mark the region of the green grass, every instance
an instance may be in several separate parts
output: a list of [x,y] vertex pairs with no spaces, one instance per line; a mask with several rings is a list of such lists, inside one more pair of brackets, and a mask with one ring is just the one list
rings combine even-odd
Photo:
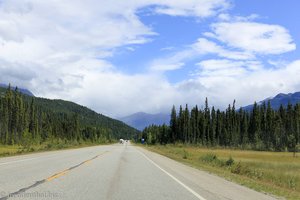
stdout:
[[108,144],[107,142],[105,143],[101,143],[83,142],[71,141],[68,142],[60,140],[55,140],[57,141],[51,142],[50,141],[39,144],[35,144],[29,145],[25,147],[20,145],[1,145],[0,143],[0,157],[12,156],[16,155],[25,154],[36,152],[50,151],[54,150],[69,149],[80,148],[84,147],[93,146],[104,144]]
[[147,146],[146,148],[150,150],[161,154],[194,167],[199,168],[226,178],[227,179],[249,187],[258,191],[268,193],[276,196],[283,197],[290,200],[300,200],[300,156],[299,152],[294,158],[292,153],[284,152],[268,152],[250,151],[226,149],[212,149],[195,147],[180,145],[167,145],[165,146]]
[[0,157],[14,155],[20,153],[22,149],[21,148],[20,146],[16,146],[0,145]]

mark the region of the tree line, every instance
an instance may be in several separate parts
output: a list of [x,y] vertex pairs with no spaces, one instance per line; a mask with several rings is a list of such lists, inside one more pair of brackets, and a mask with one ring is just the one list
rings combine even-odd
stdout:
[[174,105],[172,109],[171,114],[170,124],[160,126],[152,125],[144,129],[140,137],[144,138],[148,144],[153,144],[182,143],[202,145],[203,146],[210,146],[233,147],[250,149],[263,150],[284,151],[286,150],[295,151],[300,142],[300,108],[299,104],[294,105],[288,104],[285,108],[282,104],[278,110],[272,109],[270,102],[259,105],[255,102],[251,111],[246,111],[241,108],[236,110],[235,105],[235,101],[224,111],[217,110],[213,107],[209,108],[207,97],[204,109],[199,109],[197,105],[190,110],[187,104],[184,108],[180,105],[178,113]]
[[[19,92],[17,88],[13,91],[9,86],[4,93],[0,96],[0,144],[12,145],[15,144],[24,145],[28,143],[40,143],[59,139],[65,141],[75,141],[104,142],[112,140],[113,138],[112,130],[108,128],[94,125],[95,126],[82,123],[81,116],[75,112],[55,112],[40,105],[37,105],[36,100],[37,98],[24,95]],[[97,119],[93,120],[97,122]]]

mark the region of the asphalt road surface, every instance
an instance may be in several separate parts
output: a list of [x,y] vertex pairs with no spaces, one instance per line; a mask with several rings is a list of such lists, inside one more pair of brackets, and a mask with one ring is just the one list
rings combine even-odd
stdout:
[[184,165],[160,155],[148,151],[128,144],[116,144],[114,145],[100,146],[77,149],[47,152],[20,156],[8,157],[0,159],[0,200],[9,199],[53,199],[84,200],[94,199],[101,200],[109,199],[116,200],[165,200],[236,200],[271,200],[275,198],[266,195],[227,181],[221,178],[193,168]]

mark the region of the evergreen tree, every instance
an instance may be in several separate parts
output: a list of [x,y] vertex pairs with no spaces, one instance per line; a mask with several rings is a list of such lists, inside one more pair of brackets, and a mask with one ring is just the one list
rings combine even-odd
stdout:
[[210,132],[209,134],[210,128],[210,110],[208,105],[208,101],[207,96],[205,102],[204,117],[204,132],[205,130],[204,137],[205,135],[204,139],[204,143],[207,145],[209,142],[209,138]]
[[178,138],[178,131],[177,116],[175,106],[173,105],[171,113],[170,125],[171,137],[171,142],[174,143],[175,143],[175,142]]

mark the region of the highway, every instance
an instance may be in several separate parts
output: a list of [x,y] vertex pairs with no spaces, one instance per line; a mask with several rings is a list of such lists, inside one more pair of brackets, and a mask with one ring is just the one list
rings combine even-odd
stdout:
[[41,199],[98,200],[153,200],[229,200],[274,200],[275,198],[252,190],[225,180],[219,177],[200,170],[195,169],[139,147],[133,146],[129,144],[116,144],[112,145],[98,146],[77,149],[54,151],[2,158],[0,160],[0,200],[11,199]]

